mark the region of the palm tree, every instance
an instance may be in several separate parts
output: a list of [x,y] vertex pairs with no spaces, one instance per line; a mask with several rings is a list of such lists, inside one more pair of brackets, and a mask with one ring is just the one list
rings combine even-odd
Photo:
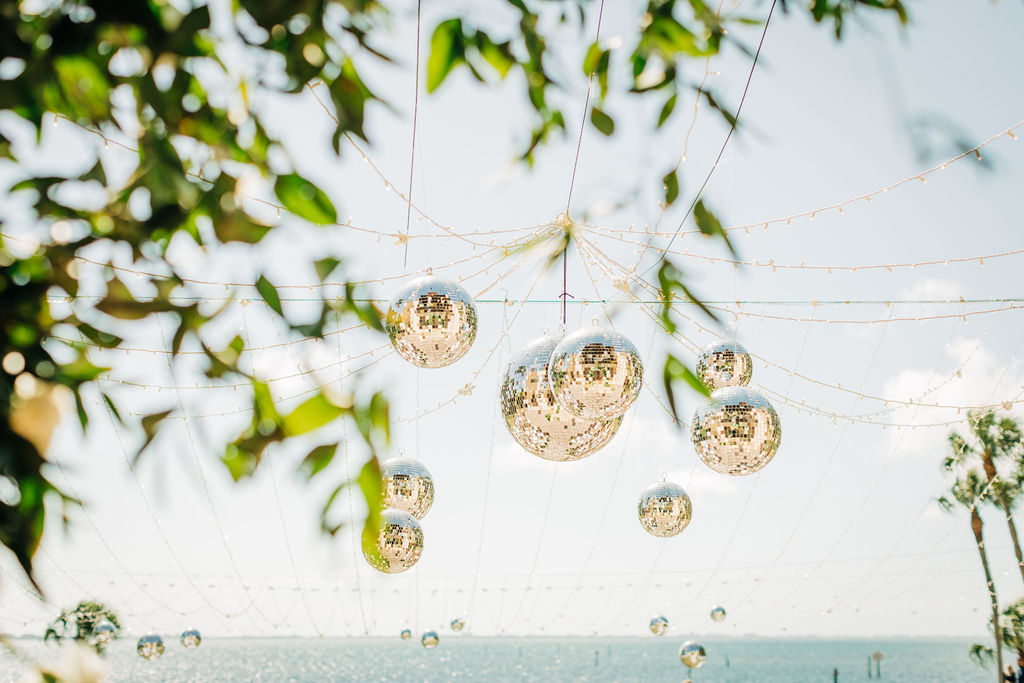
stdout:
[[984,542],[982,518],[977,508],[989,491],[989,484],[976,469],[970,469],[957,478],[950,488],[951,499],[944,496],[937,501],[945,511],[951,511],[955,501],[969,510],[971,518],[971,528],[975,538],[984,572],[992,610],[992,626],[995,642],[995,659],[997,666],[998,682],[1002,683],[1002,653],[999,622],[999,612],[997,595],[989,564]]
[[[1024,599],[1020,599],[1006,607],[1001,614],[999,635],[1003,645],[1016,652],[1018,659],[1024,659]],[[970,648],[970,657],[980,665],[985,666],[995,660],[992,647],[974,643]]]
[[[1022,578],[1024,582],[1024,558],[1012,514],[1014,506],[1020,498],[1022,478],[1019,473],[1024,465],[1024,443],[1021,426],[1008,415],[997,420],[994,412],[971,411],[968,415],[968,422],[976,447],[955,432],[948,438],[955,454],[946,460],[947,469],[951,469],[954,463],[963,461],[969,456],[974,456],[981,461],[987,482],[992,492],[991,501],[1004,512]],[[1013,464],[1018,473],[1015,477],[1000,477],[996,467],[1003,462]]]

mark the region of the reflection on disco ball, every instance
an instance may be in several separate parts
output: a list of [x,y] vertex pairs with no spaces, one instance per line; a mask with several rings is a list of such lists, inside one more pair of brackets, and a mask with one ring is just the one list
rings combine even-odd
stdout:
[[410,640],[412,636],[411,630],[407,629],[403,629],[400,633],[400,638],[403,640]]
[[723,621],[726,617],[726,611],[723,607],[715,605],[710,612],[710,616],[713,621],[719,622]]
[[693,641],[686,641],[681,647],[679,654],[681,662],[690,669],[700,668],[704,665],[707,659],[705,649],[699,644]]
[[105,644],[111,642],[116,635],[117,628],[113,623],[108,620],[102,620],[93,628],[93,636],[97,644]]
[[155,659],[160,657],[164,652],[165,647],[161,637],[155,634],[148,634],[141,637],[138,642],[137,647],[138,655],[146,659]]
[[672,537],[684,530],[691,520],[692,514],[692,502],[681,486],[671,482],[660,482],[649,487],[642,493],[637,507],[638,517],[645,530],[652,535],[660,537]]
[[695,411],[691,432],[692,440],[697,454],[706,465],[716,472],[731,475],[746,475],[760,470],[773,458],[779,447],[781,438],[781,423],[775,410],[766,398],[759,393],[746,387],[728,387],[714,391],[710,398]]
[[643,382],[643,363],[634,345],[624,336],[608,328],[592,327],[578,330],[562,339],[553,351],[550,362],[549,378],[552,390],[558,403],[574,415],[595,420],[607,420],[623,415],[639,396]]
[[722,341],[710,345],[703,350],[698,360],[696,368],[697,376],[705,387],[710,391],[733,386],[746,386],[750,381],[753,370],[751,357],[744,347],[735,342]]
[[180,637],[181,644],[187,649],[189,650],[198,648],[201,643],[201,636],[199,631],[195,629],[188,629],[183,632]]
[[669,622],[667,618],[659,615],[652,618],[649,624],[650,631],[657,636],[661,636],[665,634],[669,627]]
[[397,354],[417,367],[438,368],[452,364],[468,352],[477,335],[477,312],[472,298],[462,285],[429,275],[414,280],[399,292],[391,302],[384,319],[385,329]]
[[421,645],[427,649],[432,649],[437,647],[439,643],[439,635],[434,631],[427,631],[421,635]]
[[381,512],[379,529],[376,538],[363,538],[363,551],[365,559],[374,568],[383,573],[394,574],[403,572],[410,568],[418,561],[423,549],[423,534],[420,524],[410,513],[400,510],[389,509]]
[[451,630],[455,632],[461,632],[465,627],[465,621],[461,618],[455,618],[451,620],[450,625]]
[[383,508],[403,510],[410,513],[418,519],[422,519],[429,510],[434,499],[434,483],[429,471],[418,461],[407,458],[394,458],[381,463]]
[[558,461],[576,460],[589,456],[606,445],[616,433],[621,423],[621,417],[606,421],[595,421],[573,415],[557,403],[548,383],[548,362],[559,338],[551,335],[546,335],[528,344],[511,358],[505,372],[500,391],[501,408],[509,431],[517,443],[529,452],[547,460]]

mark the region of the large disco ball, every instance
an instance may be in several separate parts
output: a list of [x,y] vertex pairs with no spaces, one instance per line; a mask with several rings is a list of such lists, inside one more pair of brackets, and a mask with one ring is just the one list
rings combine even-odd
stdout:
[[395,458],[381,462],[382,490],[382,504],[385,509],[405,510],[418,519],[422,519],[429,510],[434,499],[434,485],[432,477],[426,467],[416,460],[405,458]]
[[649,624],[650,631],[657,636],[661,636],[665,634],[669,627],[669,622],[667,618],[659,615],[652,618]]
[[199,631],[195,629],[187,629],[181,634],[180,639],[181,643],[185,648],[190,650],[198,648],[201,643],[201,635]]
[[412,638],[412,633],[410,629],[403,629],[400,633],[400,638],[403,640],[408,640]]
[[710,616],[713,621],[720,622],[726,619],[726,611],[723,607],[715,605],[710,612]]
[[461,618],[453,618],[449,624],[452,631],[457,632],[461,632],[465,627],[465,621]]
[[705,387],[710,391],[732,386],[747,386],[752,376],[753,369],[751,357],[744,347],[735,342],[721,341],[708,346],[702,351],[696,366],[697,376]]
[[681,647],[679,654],[680,659],[683,664],[689,668],[693,669],[702,667],[706,662],[707,657],[704,647],[693,641],[686,641]]
[[164,652],[165,647],[162,638],[158,635],[152,633],[142,636],[139,640],[137,646],[138,655],[146,659],[155,659],[160,657]]
[[549,377],[552,390],[558,403],[574,415],[595,420],[607,420],[623,415],[639,396],[643,382],[643,363],[634,345],[624,336],[613,330],[600,327],[582,328],[563,338],[553,350],[550,362]]
[[652,535],[660,537],[672,537],[684,530],[692,518],[692,502],[681,486],[671,482],[660,482],[649,487],[642,493],[637,507],[638,517],[645,530]]
[[452,364],[468,352],[477,334],[477,312],[472,298],[462,285],[429,275],[412,281],[394,297],[385,315],[385,329],[397,354],[417,367],[438,368]]
[[423,549],[423,533],[419,522],[409,513],[402,510],[387,509],[380,513],[380,527],[375,538],[363,538],[363,551],[365,559],[374,568],[383,573],[394,574],[403,572],[410,568],[418,561]]
[[111,642],[116,636],[117,627],[113,623],[108,620],[102,620],[93,628],[93,636],[97,644],[105,644]]
[[601,421],[591,420],[574,415],[557,403],[548,383],[548,362],[559,338],[551,335],[546,335],[529,343],[512,357],[505,371],[500,391],[501,409],[509,431],[517,443],[530,453],[551,461],[571,461],[589,456],[609,443],[621,425],[622,417]]
[[773,458],[779,447],[781,438],[781,423],[775,410],[768,400],[759,393],[746,387],[728,387],[714,391],[710,398],[696,410],[691,430],[692,440],[697,454],[706,465],[717,472],[730,475],[744,475],[759,471]]
[[421,639],[421,645],[427,649],[432,649],[437,647],[439,643],[439,635],[434,631],[427,631],[422,634]]

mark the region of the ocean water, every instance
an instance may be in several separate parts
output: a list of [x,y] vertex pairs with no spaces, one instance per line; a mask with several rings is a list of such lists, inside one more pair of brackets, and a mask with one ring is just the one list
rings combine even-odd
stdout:
[[[707,665],[691,673],[677,658],[681,638],[486,638],[442,633],[440,647],[426,651],[416,639],[402,642],[399,638],[303,639],[205,639],[197,651],[185,651],[175,638],[165,637],[166,653],[156,661],[145,661],[136,655],[134,641],[116,641],[106,655],[112,682],[255,681],[321,682],[332,681],[630,681],[683,681],[689,677],[696,683],[831,683],[833,668],[839,668],[839,682],[867,681],[866,657],[876,650],[883,652],[882,680],[891,683],[957,683],[992,682],[994,671],[982,669],[968,659],[966,640],[850,640],[748,639],[701,641],[708,653]],[[51,660],[60,655],[61,647],[23,640],[12,642],[24,655]],[[13,655],[5,652],[0,659],[0,681],[17,681],[25,665]]]

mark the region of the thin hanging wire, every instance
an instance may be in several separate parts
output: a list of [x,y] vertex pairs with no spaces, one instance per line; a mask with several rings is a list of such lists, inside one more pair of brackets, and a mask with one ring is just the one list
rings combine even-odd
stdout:
[[421,10],[422,6],[422,0],[417,0],[416,21],[416,46],[415,69],[414,100],[412,127],[412,136],[410,152],[410,158],[409,179],[407,195],[408,199],[407,206],[405,232],[405,240],[403,252],[403,270],[407,267],[408,245],[408,237],[410,233],[414,171],[418,114],[420,71]]

